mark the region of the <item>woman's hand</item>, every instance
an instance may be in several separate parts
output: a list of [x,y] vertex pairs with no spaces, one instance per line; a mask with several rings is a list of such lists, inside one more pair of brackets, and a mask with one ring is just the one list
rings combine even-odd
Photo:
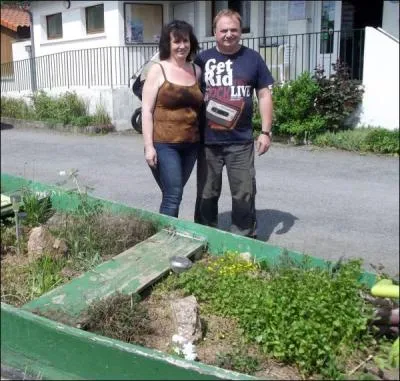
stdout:
[[157,165],[157,154],[155,149],[154,146],[148,146],[144,148],[144,151],[145,159],[147,163],[150,167],[155,168]]

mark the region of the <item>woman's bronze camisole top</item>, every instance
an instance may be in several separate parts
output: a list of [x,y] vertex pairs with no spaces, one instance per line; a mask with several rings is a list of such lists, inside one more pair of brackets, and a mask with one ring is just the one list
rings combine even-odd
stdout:
[[[203,95],[197,82],[190,86],[180,85],[169,82],[166,78],[164,68],[160,64],[164,77],[164,82],[159,89],[153,114],[153,141],[159,143],[168,143],[199,142],[199,114],[203,100]],[[195,68],[193,64],[194,73],[196,78]]]

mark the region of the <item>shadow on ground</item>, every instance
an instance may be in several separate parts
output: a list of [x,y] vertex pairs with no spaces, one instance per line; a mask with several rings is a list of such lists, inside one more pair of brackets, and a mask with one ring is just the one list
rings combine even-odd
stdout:
[[13,125],[6,123],[0,123],[0,129],[3,130],[12,129],[13,127]]
[[[264,241],[268,241],[272,233],[280,235],[287,233],[293,227],[296,220],[300,220],[297,217],[289,213],[278,210],[268,209],[262,210],[257,210],[257,220],[258,226],[257,231],[258,239]],[[231,223],[231,212],[225,212],[218,215],[219,221],[219,229],[228,231]]]

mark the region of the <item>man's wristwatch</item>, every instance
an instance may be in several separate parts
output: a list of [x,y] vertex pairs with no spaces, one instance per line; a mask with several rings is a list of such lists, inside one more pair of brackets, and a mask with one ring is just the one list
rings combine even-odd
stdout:
[[266,135],[270,138],[272,138],[272,132],[270,131],[261,131],[261,134]]

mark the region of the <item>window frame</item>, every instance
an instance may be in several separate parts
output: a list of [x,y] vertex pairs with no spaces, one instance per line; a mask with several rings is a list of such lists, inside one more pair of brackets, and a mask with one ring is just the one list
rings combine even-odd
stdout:
[[[62,16],[62,12],[58,12],[58,13],[47,15],[46,16],[46,29],[47,39],[49,40],[62,39],[63,37],[63,29]],[[49,18],[53,17],[55,16],[59,16],[61,20],[61,34],[58,34],[50,36],[49,29]]]
[[[211,5],[211,26],[212,36],[214,32],[213,26],[213,22],[215,17],[218,12],[216,12],[216,2],[219,0],[212,0]],[[240,9],[237,9],[237,7],[231,7],[229,3],[233,3],[233,2],[237,3],[241,3],[244,1],[248,1],[250,6],[250,15],[249,24],[251,24],[251,1],[249,0],[228,0],[228,8],[233,10],[241,14]],[[250,25],[247,27],[243,27],[243,17],[242,19],[242,33],[250,33],[251,28]]]
[[[91,6],[85,7],[85,18],[86,34],[93,34],[104,33],[105,29],[104,22],[104,3],[100,3],[102,4],[98,4]],[[103,27],[101,28],[96,28],[89,30],[88,19],[88,10],[89,12],[92,8],[93,9],[97,7],[102,7],[103,13],[102,11],[103,21]]]
[[124,33],[124,43],[127,45],[150,45],[159,44],[155,42],[140,42],[132,41],[132,42],[127,40],[127,6],[130,5],[150,6],[154,7],[160,7],[161,11],[161,24],[158,33],[161,33],[161,30],[164,24],[164,8],[163,4],[159,3],[149,3],[129,2],[124,2],[123,5],[123,11]]

